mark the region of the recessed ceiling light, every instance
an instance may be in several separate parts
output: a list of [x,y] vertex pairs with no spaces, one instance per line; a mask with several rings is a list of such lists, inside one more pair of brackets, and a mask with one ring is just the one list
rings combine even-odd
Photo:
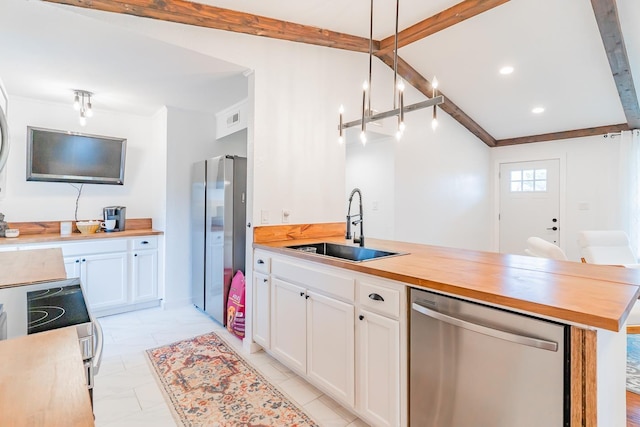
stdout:
[[512,66],[504,66],[499,70],[500,74],[504,75],[508,75],[512,73],[513,73],[514,69]]
[[544,107],[535,107],[532,109],[532,113],[536,114],[540,114],[544,112],[545,111]]

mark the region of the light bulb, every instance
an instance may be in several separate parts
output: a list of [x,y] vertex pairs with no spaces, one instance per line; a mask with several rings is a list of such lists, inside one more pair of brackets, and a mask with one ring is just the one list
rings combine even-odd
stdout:
[[79,95],[76,91],[74,99],[73,107],[76,111],[80,110],[80,104]]
[[401,140],[403,134],[402,131],[398,130],[396,133],[396,140],[399,141]]
[[339,114],[343,114],[344,113],[344,109],[343,105],[340,105],[339,110]]
[[87,103],[86,114],[85,112],[86,117],[93,117],[93,113],[91,101]]
[[404,132],[406,128],[406,126],[404,122],[400,122],[398,126],[398,128],[400,132]]
[[436,130],[438,126],[438,122],[437,118],[433,118],[431,124],[432,130]]
[[344,137],[342,136],[341,135],[338,139],[338,143],[341,145],[344,144]]
[[401,92],[403,92],[405,88],[405,85],[402,79],[398,81],[397,86],[398,90]]
[[366,145],[367,139],[366,134],[364,131],[360,133],[360,139],[363,145]]
[[433,89],[437,89],[439,84],[439,83],[436,77],[434,76],[432,83],[432,87]]
[[81,126],[85,126],[86,124],[86,117],[83,115],[81,115],[79,121],[79,122]]
[[364,80],[366,81],[364,81],[362,86],[364,91],[368,90],[369,84],[368,86],[368,81]]

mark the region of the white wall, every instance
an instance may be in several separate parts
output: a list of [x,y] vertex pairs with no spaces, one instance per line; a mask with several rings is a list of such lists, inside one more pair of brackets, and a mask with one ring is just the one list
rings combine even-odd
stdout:
[[[561,213],[565,212],[564,217],[560,217],[561,239],[560,245],[571,260],[578,261],[580,257],[577,242],[577,234],[580,230],[597,229],[614,229],[622,227],[619,216],[620,207],[619,180],[619,146],[620,138],[605,138],[598,136],[566,140],[495,148],[490,151],[493,164],[493,184],[497,183],[497,170],[500,163],[555,158],[566,158],[566,170],[559,171],[566,181],[565,193],[561,195]],[[497,218],[497,207],[498,197],[496,190],[496,204],[493,218]],[[586,204],[587,210],[580,209]]]
[[153,139],[158,133],[158,122],[149,117],[100,110],[97,104],[94,117],[88,119],[85,128],[79,125],[77,113],[70,104],[54,104],[10,95],[10,113],[8,120],[11,148],[6,169],[7,177],[5,198],[0,201],[0,212],[5,213],[7,222],[74,220],[77,191],[68,183],[26,182],[26,158],[27,126],[31,126],[100,135],[127,138],[127,145],[124,186],[85,184],[79,201],[78,219],[97,219],[102,217],[102,207],[112,205],[127,206],[127,217],[132,218],[150,217],[155,220],[162,216],[161,201],[164,193],[163,176],[164,146]]

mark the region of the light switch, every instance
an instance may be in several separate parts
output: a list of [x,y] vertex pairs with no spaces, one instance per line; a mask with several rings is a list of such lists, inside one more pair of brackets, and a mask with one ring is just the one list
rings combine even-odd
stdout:
[[261,210],[261,223],[264,224],[268,224],[269,222],[269,217],[268,210]]
[[289,223],[290,216],[291,214],[290,210],[286,209],[283,209],[282,214],[282,223]]

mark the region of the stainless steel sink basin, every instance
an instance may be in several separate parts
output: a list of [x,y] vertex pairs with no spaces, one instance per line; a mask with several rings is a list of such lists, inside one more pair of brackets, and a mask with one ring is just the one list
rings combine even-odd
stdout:
[[324,242],[321,243],[287,246],[287,248],[306,252],[358,262],[386,257],[401,255],[405,255],[404,253],[392,252],[363,247],[343,245],[339,244]]

